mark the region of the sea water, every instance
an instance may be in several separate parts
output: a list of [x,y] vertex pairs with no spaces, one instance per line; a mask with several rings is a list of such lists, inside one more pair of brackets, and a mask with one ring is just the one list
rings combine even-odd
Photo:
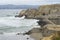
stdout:
[[0,40],[27,40],[27,36],[28,38],[29,36],[29,40],[35,40],[32,38],[30,38],[30,36],[26,35],[25,36],[21,35],[15,35],[18,33],[23,33],[28,31],[32,29],[34,27],[31,25],[38,25],[36,22],[38,21],[34,19],[25,19],[21,17],[15,17],[16,14],[17,16],[22,9],[17,10],[19,9],[3,9],[1,10],[0,11]]

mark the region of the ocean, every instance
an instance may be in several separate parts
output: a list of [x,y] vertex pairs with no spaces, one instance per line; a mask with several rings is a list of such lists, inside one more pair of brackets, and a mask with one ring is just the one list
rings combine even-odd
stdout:
[[24,35],[26,36],[22,35],[15,35],[18,33],[23,33],[28,31],[32,29],[33,28],[35,27],[32,27],[39,24],[35,23],[39,20],[33,19],[25,19],[22,17],[16,17],[14,16],[19,15],[20,11],[24,10],[22,9],[1,9],[0,12],[0,40],[27,40],[27,37],[29,37],[29,40],[35,40],[29,36],[31,35]]

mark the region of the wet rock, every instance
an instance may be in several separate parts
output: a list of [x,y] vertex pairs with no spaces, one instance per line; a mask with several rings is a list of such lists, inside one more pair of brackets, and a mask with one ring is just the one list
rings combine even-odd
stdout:
[[36,33],[40,32],[40,28],[34,28],[25,33],[24,34],[30,35],[32,33]]
[[41,27],[42,27],[47,24],[48,24],[48,22],[41,20],[37,22]]
[[34,28],[29,31],[23,34],[27,35],[31,35],[29,36],[33,38],[36,40],[40,40],[42,38],[42,34],[40,28]]

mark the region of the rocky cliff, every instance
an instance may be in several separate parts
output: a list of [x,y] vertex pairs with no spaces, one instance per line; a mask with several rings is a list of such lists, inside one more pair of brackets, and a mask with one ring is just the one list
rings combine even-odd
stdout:
[[[59,19],[60,21],[60,4],[53,4],[51,5],[43,5],[39,7],[36,9],[29,9],[23,10],[19,13],[18,17],[20,17],[24,15],[27,17],[25,18],[27,18],[30,19],[28,18],[33,19],[41,19],[39,20],[44,19],[42,20],[47,19],[51,21],[56,24],[60,24]],[[56,19],[56,20],[55,21],[55,19]]]
[[37,9],[32,9],[22,10],[19,15],[20,16],[26,15],[26,18],[39,18],[46,15],[47,17],[49,15],[54,16],[58,16],[56,15],[60,16],[60,4],[54,4],[52,5],[47,5],[41,6]]
[[[47,39],[51,40],[51,38],[55,35],[51,36],[51,35],[56,32],[59,31],[60,33],[60,4],[53,4],[51,5],[45,5],[41,6],[37,9],[31,9],[23,10],[19,13],[18,17],[25,16],[25,18],[34,19],[39,19],[41,21],[38,21],[38,24],[42,27],[37,29],[38,28],[35,28],[23,34],[33,35],[31,36],[34,37],[36,40],[49,40]],[[37,35],[38,35],[38,36],[37,37]],[[40,37],[41,37],[41,38],[40,39]],[[44,39],[42,39],[42,38],[43,38]]]

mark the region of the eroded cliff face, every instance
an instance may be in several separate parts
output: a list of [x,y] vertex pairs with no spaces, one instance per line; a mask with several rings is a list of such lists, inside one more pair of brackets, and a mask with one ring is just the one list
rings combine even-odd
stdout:
[[19,15],[20,16],[24,16],[25,14],[26,18],[32,18],[32,19],[39,15],[39,13],[36,13],[39,11],[36,9],[28,9],[26,10],[22,10]]
[[41,13],[49,14],[56,13],[60,13],[60,4],[53,4],[51,5],[47,5],[41,6],[38,8]]
[[[60,20],[60,4],[54,4],[50,5],[43,5],[41,6],[37,9],[29,9],[23,10],[19,13],[18,17],[24,16],[25,14],[26,18],[31,19],[44,19],[42,20],[47,19],[51,21],[56,24],[60,24],[60,22],[58,20]],[[59,19],[57,19],[57,18],[58,18]]]
[[[54,33],[59,32],[60,32],[60,4],[55,4],[51,5],[47,5],[41,6],[37,9],[32,9],[22,10],[19,15],[20,17],[25,15],[27,19],[28,18],[34,19],[32,18],[37,19],[41,20],[37,23],[41,26],[41,30],[40,28],[36,29],[38,28],[34,29],[33,29],[25,33],[25,34],[32,35],[32,38],[33,36],[36,40],[53,40],[51,39],[55,36]],[[37,35],[38,33],[38,37]],[[60,35],[59,34],[59,36],[60,36]],[[41,37],[41,38],[40,39],[40,37]],[[42,38],[43,38],[44,39],[42,39]],[[54,37],[54,39],[55,39],[55,38]]]
[[60,4],[55,4],[51,5],[47,5],[41,6],[37,9],[32,9],[22,10],[19,15],[20,16],[26,15],[26,18],[39,18],[46,15],[46,16],[49,15],[53,17],[54,16],[60,15]]

